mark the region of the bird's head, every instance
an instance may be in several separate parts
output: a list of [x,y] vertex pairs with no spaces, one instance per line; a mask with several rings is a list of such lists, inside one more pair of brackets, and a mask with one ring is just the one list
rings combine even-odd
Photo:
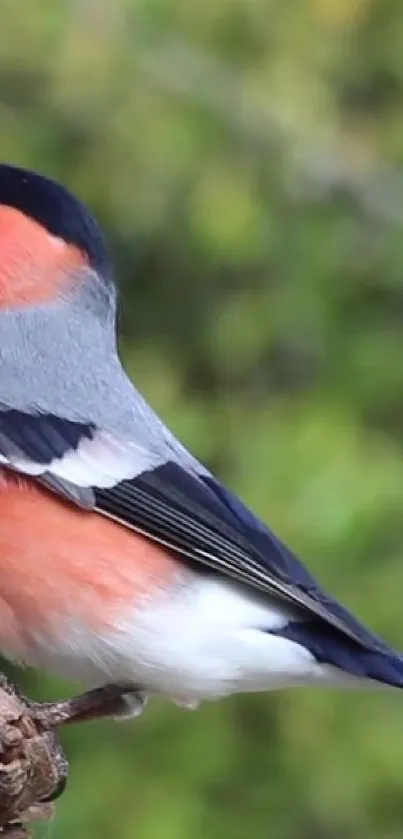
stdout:
[[104,238],[97,223],[84,205],[62,186],[48,178],[30,171],[6,164],[0,164],[0,309],[6,310],[49,303],[70,292],[81,283],[112,286],[113,282],[111,264]]

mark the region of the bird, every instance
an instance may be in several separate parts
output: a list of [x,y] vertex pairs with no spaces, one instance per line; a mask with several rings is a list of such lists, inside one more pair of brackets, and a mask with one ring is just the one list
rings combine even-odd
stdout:
[[149,697],[162,696],[186,709],[239,693],[263,692],[307,685],[384,685],[403,688],[403,657],[369,630],[323,588],[286,544],[176,438],[137,390],[123,368],[117,349],[117,290],[115,274],[105,237],[91,212],[69,190],[45,175],[4,163],[0,167],[0,650],[7,657],[81,683],[85,690],[75,698],[70,716],[89,718],[101,713],[123,719],[138,716]]

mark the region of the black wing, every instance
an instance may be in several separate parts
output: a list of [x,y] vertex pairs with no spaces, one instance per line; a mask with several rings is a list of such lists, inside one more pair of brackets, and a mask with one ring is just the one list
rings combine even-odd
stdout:
[[169,463],[144,473],[132,480],[123,481],[110,489],[94,489],[96,508],[103,514],[144,534],[178,552],[192,561],[200,563],[268,594],[276,595],[307,610],[311,614],[320,618],[366,648],[383,651],[386,646],[336,601],[327,596],[299,561],[276,536],[250,513],[240,501],[212,478],[193,475],[174,462]]
[[14,408],[5,408],[0,406],[0,466],[31,476],[54,491],[85,508],[93,508],[95,500],[93,486],[110,487],[151,465],[151,458],[145,449],[89,422],[73,421],[50,413],[21,411]]
[[79,446],[86,440],[91,442],[97,430],[93,424],[72,421],[47,413],[29,413],[12,408],[0,407],[0,464],[14,471],[33,476],[50,488],[82,506],[92,506],[94,498],[91,486],[79,486],[68,478],[68,468],[65,477],[60,466],[65,458],[78,451]]

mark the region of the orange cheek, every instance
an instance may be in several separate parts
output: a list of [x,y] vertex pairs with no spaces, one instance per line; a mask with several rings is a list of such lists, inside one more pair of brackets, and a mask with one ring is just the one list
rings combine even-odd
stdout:
[[16,209],[2,205],[0,209],[0,308],[7,308],[30,304],[38,304],[54,299],[58,295],[60,284],[73,277],[76,272],[86,264],[85,256],[79,249],[50,234],[40,224]]
[[62,501],[29,479],[25,480],[3,472],[0,476],[0,648],[7,645],[7,632],[14,626],[12,633],[22,637],[32,631],[51,631],[70,617],[84,622],[85,626],[96,632],[113,627],[118,620],[144,601],[162,592],[181,576],[181,565],[168,551],[137,534],[97,514],[82,511]]

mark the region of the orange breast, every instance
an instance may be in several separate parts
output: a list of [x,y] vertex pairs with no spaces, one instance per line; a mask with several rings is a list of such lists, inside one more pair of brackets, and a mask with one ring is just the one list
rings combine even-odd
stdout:
[[141,606],[145,599],[150,599],[181,577],[181,565],[171,553],[140,535],[95,513],[80,510],[44,489],[32,479],[25,479],[3,471],[0,475],[0,648],[22,656],[27,637],[31,631],[57,631],[57,626],[66,622],[61,619],[71,616],[79,619],[95,631],[113,626],[118,615]]

